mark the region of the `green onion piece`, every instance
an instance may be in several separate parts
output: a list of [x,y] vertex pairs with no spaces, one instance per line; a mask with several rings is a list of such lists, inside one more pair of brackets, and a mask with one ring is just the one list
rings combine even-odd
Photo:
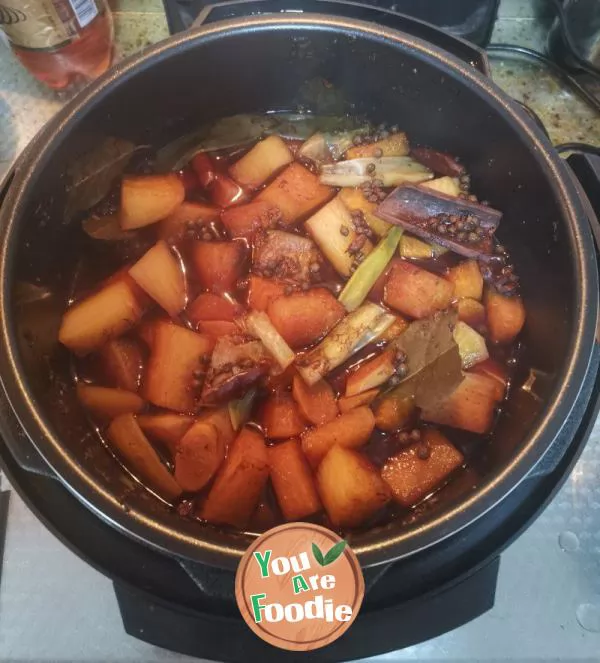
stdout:
[[242,398],[228,402],[228,411],[232,426],[235,431],[239,430],[249,419],[255,398],[257,394],[257,390],[254,388],[248,391]]
[[349,312],[353,311],[361,305],[377,280],[385,270],[395,252],[404,230],[399,227],[393,227],[359,266],[346,284],[339,297],[339,301]]
[[313,385],[328,373],[338,367],[351,356],[383,333],[395,321],[395,316],[387,312],[380,306],[371,302],[367,302],[341,320],[325,337],[319,344],[303,356],[298,363],[298,371],[308,385]]

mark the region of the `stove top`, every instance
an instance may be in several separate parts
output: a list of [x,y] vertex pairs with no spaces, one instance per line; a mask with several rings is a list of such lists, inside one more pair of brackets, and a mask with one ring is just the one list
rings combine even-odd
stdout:
[[[488,45],[500,0],[423,0],[367,0],[364,4],[405,14],[440,27],[454,36],[462,38],[481,46]],[[175,33],[190,27],[199,14],[209,6],[214,7],[213,21],[238,15],[236,10],[228,1],[194,0],[163,0],[170,32]],[[301,0],[271,0],[260,3],[265,6],[264,13],[284,11],[301,11],[307,4]],[[310,11],[320,11],[311,7]],[[326,12],[331,13],[329,6]]]

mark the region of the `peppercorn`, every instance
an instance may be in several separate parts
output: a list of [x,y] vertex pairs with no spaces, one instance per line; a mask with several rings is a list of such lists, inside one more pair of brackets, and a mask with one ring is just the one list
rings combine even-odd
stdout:
[[420,443],[416,449],[416,453],[417,457],[421,460],[427,460],[430,456],[430,449],[428,445],[423,443]]

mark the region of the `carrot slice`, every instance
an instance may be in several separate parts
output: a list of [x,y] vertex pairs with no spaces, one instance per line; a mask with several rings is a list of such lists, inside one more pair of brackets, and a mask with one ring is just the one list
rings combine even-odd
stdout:
[[77,394],[78,398],[84,407],[93,415],[104,420],[109,420],[119,415],[127,413],[135,413],[139,412],[143,409],[145,404],[143,399],[133,392],[117,389],[79,383],[77,386]]
[[375,399],[379,393],[379,390],[375,388],[358,394],[354,396],[346,396],[339,398],[338,403],[339,409],[341,413],[345,413],[351,410],[364,405],[370,405]]
[[199,420],[188,430],[177,444],[175,458],[175,479],[184,491],[193,492],[201,490],[212,478],[225,458],[226,446],[214,425]]
[[152,439],[164,445],[171,453],[174,458],[176,446],[179,441],[196,420],[193,417],[171,413],[164,414],[140,415],[137,418],[138,424],[144,433]]
[[255,275],[251,275],[249,280],[248,299],[248,307],[251,309],[264,312],[267,311],[269,304],[275,299],[284,295],[286,291],[286,284],[278,281],[268,279]]
[[275,439],[282,439],[293,437],[299,435],[304,431],[306,424],[299,411],[298,407],[291,395],[287,392],[277,392],[266,400],[262,408],[261,415],[261,422],[267,437]]
[[301,520],[319,511],[322,507],[316,488],[314,477],[297,440],[289,440],[268,448],[271,481],[281,510],[285,519],[289,521]]
[[295,373],[293,379],[293,386],[292,391],[293,397],[297,404],[301,415],[310,422],[318,426],[326,423],[336,418],[339,413],[338,407],[333,390],[325,380],[321,380],[311,386],[307,385],[300,375]]
[[311,466],[316,467],[331,448],[336,445],[346,448],[356,448],[366,444],[375,426],[375,421],[372,411],[367,407],[358,407],[321,426],[308,431],[302,436],[302,448]]
[[234,319],[241,314],[242,308],[237,304],[221,296],[210,293],[201,293],[189,306],[186,312],[189,319],[195,324],[201,321],[226,321],[233,322]]
[[111,386],[113,386],[133,392],[138,390],[143,369],[144,363],[139,342],[128,338],[118,338],[110,341],[104,345],[100,351],[99,356],[103,372]]
[[198,323],[198,331],[210,336],[215,340],[221,337],[235,334],[240,332],[240,328],[233,322],[225,321],[204,321]]
[[258,504],[264,487],[269,477],[269,466],[267,450],[262,435],[255,430],[244,428],[232,444],[229,454],[218,474],[200,511],[200,516],[209,522],[217,524],[226,524],[242,528],[247,526]]
[[136,474],[162,497],[172,501],[178,498],[183,491],[174,478],[163,464],[152,446],[145,436],[132,414],[123,414],[112,421],[107,431],[108,438],[132,470]]
[[227,448],[232,443],[236,436],[236,433],[232,425],[228,407],[221,407],[223,408],[213,409],[200,416],[199,420],[214,425],[222,438],[225,445]]

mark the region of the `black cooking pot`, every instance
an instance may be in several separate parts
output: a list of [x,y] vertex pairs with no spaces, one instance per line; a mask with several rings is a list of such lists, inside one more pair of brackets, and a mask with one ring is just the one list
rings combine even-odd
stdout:
[[[472,175],[473,190],[505,214],[498,234],[517,265],[528,315],[523,335],[531,376],[520,376],[486,451],[486,473],[477,489],[411,525],[390,524],[350,538],[362,565],[373,565],[411,555],[459,531],[501,502],[523,480],[552,467],[553,446],[576,403],[586,399],[580,392],[590,368],[598,311],[598,282],[595,252],[584,207],[566,167],[528,116],[472,65],[460,59],[471,48],[456,41],[459,57],[409,34],[355,20],[308,14],[258,17],[223,22],[169,39],[120,64],[82,93],[47,125],[22,157],[1,211],[0,296],[0,368],[3,385],[14,415],[1,419],[2,433],[18,458],[31,442],[57,476],[89,508],[112,525],[155,548],[197,561],[234,569],[251,538],[184,519],[141,487],[98,440],[75,398],[67,352],[57,345],[57,332],[83,239],[79,224],[68,221],[74,164],[113,137],[159,147],[204,123],[237,113],[306,109],[319,113],[364,115],[373,121],[399,124],[414,143],[429,145],[459,155]],[[430,27],[415,23],[418,34],[449,40]]]

